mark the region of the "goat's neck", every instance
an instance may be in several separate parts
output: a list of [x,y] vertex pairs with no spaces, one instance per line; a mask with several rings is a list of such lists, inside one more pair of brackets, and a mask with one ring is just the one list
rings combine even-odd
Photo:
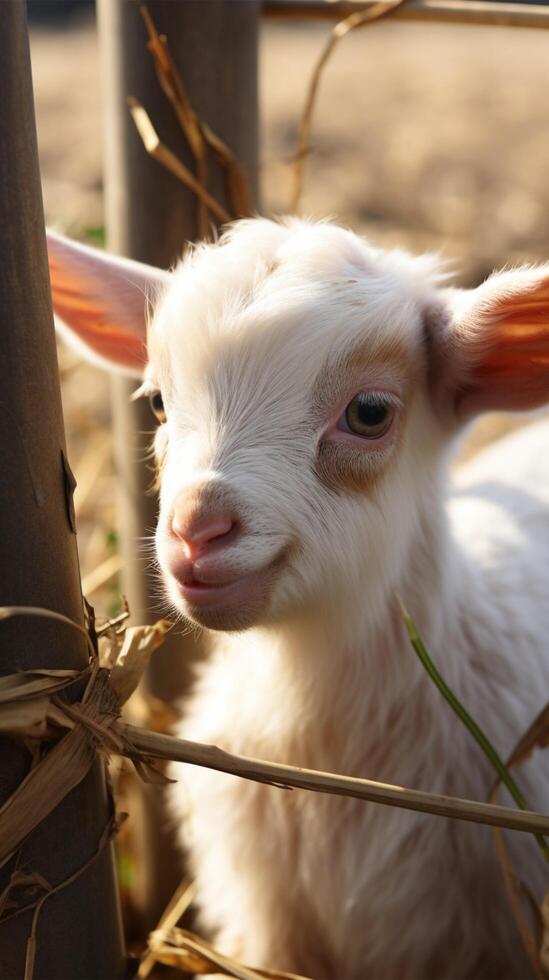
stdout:
[[446,510],[442,503],[436,508],[431,504],[428,512],[419,519],[416,535],[409,545],[406,558],[390,581],[381,583],[378,594],[370,596],[351,596],[338,602],[332,607],[325,603],[273,630],[272,635],[282,657],[287,660],[290,656],[298,678],[306,678],[311,673],[322,679],[328,676],[337,678],[339,669],[349,660],[360,664],[365,677],[373,683],[389,669],[396,669],[406,684],[410,674],[416,674],[416,660],[404,627],[397,596],[401,597],[423,638],[433,649],[449,631],[454,632],[461,615],[463,589],[469,591],[471,570],[459,546],[450,533]]
[[[349,772],[367,771],[370,776],[399,778],[398,757],[388,759],[398,729],[419,735],[422,726],[432,724],[434,715],[443,714],[443,725],[449,710],[418,662],[403,625],[396,594],[401,594],[429,648],[451,680],[454,672],[449,648],[458,628],[460,602],[455,590],[468,578],[464,571],[464,558],[449,533],[446,515],[441,505],[439,512],[427,514],[409,551],[410,559],[375,610],[354,605],[335,614],[320,608],[304,617],[269,630],[249,631],[247,638],[250,691],[260,684],[266,698],[273,697],[273,717],[278,714],[277,751],[287,732],[288,744],[281,754],[303,765],[334,767]],[[361,738],[350,738],[351,732],[361,731]]]

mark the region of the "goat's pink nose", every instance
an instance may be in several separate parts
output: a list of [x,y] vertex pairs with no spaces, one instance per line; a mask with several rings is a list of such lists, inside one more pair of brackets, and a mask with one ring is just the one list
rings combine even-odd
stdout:
[[200,516],[193,515],[190,519],[185,507],[181,509],[175,509],[171,524],[173,534],[180,539],[185,549],[188,558],[193,559],[206,550],[214,543],[219,544],[229,542],[221,542],[220,539],[227,538],[238,526],[233,514],[227,511],[207,514]]

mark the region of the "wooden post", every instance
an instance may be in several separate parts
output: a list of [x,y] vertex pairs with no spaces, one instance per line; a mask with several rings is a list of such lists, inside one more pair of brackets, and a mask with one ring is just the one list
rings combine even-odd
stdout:
[[[70,521],[71,491],[63,461],[65,445],[50,295],[24,0],[3,0],[0,36],[0,90],[3,96],[0,117],[0,404],[0,605],[35,605],[62,612],[81,624],[83,620],[76,540]],[[107,846],[75,882],[45,902],[38,921],[34,980],[66,978],[121,978],[126,970],[111,846]],[[15,868],[38,872],[54,887],[91,860],[111,816],[103,763],[98,761],[89,774],[23,844],[15,857],[0,869],[0,895]],[[34,667],[83,668],[88,658],[85,641],[75,631],[53,621],[21,618],[0,622],[0,675]],[[26,943],[32,926],[32,915],[27,913],[0,925],[0,977],[6,980],[24,976]],[[30,755],[18,742],[0,739],[0,804],[9,797],[29,769]],[[9,896],[26,904],[31,898],[20,889]]]
[[[181,255],[185,242],[197,238],[196,202],[191,192],[146,153],[129,114],[125,99],[133,95],[145,106],[161,139],[194,171],[193,161],[172,109],[160,87],[147,46],[148,37],[137,4],[121,0],[97,0],[106,121],[105,140],[105,183],[107,240],[109,249],[153,265],[168,267]],[[256,186],[258,135],[257,96],[257,50],[259,10],[258,0],[154,0],[147,5],[159,32],[167,36],[170,50],[188,91],[194,110],[225,140]],[[113,388],[116,466],[120,493],[120,530],[124,564],[123,587],[135,622],[147,622],[159,615],[154,598],[160,592],[158,579],[139,552],[139,538],[153,533],[156,520],[156,501],[147,492],[153,477],[144,460],[154,425],[148,404],[128,402],[133,385],[115,378]],[[151,925],[172,890],[179,863],[166,854],[166,818],[154,789],[142,819],[150,827],[142,848],[140,903],[147,925]],[[188,685],[191,665],[202,652],[194,635],[175,637],[154,657],[147,679],[151,693],[170,701]],[[223,201],[223,180],[213,161],[209,163],[209,188]]]

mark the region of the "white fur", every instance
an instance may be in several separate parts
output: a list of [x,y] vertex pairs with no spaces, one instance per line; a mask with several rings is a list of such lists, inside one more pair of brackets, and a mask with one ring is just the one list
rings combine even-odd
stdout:
[[[546,700],[548,687],[549,425],[545,421],[486,452],[461,473],[446,502],[448,432],[433,412],[424,383],[406,394],[411,402],[405,435],[385,465],[385,476],[367,496],[329,492],[320,486],[311,465],[317,435],[306,423],[314,380],[329,356],[336,360],[365,336],[374,345],[391,332],[415,354],[422,343],[421,309],[434,303],[435,280],[426,262],[376,252],[336,227],[254,222],[237,227],[231,242],[202,250],[181,266],[153,325],[166,361],[151,364],[167,397],[169,447],[163,473],[159,555],[172,496],[189,482],[218,481],[231,487],[241,500],[254,532],[235,546],[241,571],[264,565],[286,540],[298,541],[298,549],[276,583],[265,622],[216,640],[213,656],[203,670],[179,733],[235,752],[483,800],[494,777],[478,749],[424,673],[406,639],[395,606],[394,593],[401,593],[445,678],[505,756]],[[489,829],[344,799],[279,790],[189,766],[172,794],[173,803],[182,820],[182,842],[190,848],[202,921],[221,949],[252,965],[294,970],[317,978],[366,979],[525,977],[530,973],[510,912]],[[533,839],[516,835],[509,840],[519,874],[539,896],[546,875]],[[518,776],[531,805],[549,806],[546,760]]]
[[[449,484],[448,461],[459,428],[456,379],[473,378],[479,361],[495,342],[490,300],[533,287],[549,270],[506,273],[480,289],[477,320],[475,297],[444,290],[434,261],[378,251],[350,233],[324,223],[241,221],[218,245],[200,247],[180,265],[153,319],[145,386],[161,388],[168,417],[156,444],[162,461],[158,556],[175,606],[186,611],[168,567],[170,517],[177,496],[218,492],[237,504],[246,532],[226,548],[226,566],[242,575],[263,570],[280,553],[285,556],[268,589],[268,599],[241,631],[214,635],[214,648],[185,710],[179,734],[234,752],[480,800],[487,798],[494,776],[475,743],[426,676],[406,638],[394,598],[400,592],[443,676],[505,757],[547,699],[549,615],[549,422],[540,421],[482,453]],[[528,977],[530,972],[506,898],[490,829],[347,799],[268,787],[198,768],[186,767],[171,795],[184,846],[190,849],[203,925],[220,948],[252,966],[284,969],[331,980],[407,980]],[[315,408],[319,375],[330,364],[332,382],[344,392],[350,351],[363,348],[361,382],[396,392],[404,407],[396,432],[380,449],[363,450],[364,492],[331,488],[319,479],[315,461],[333,410]],[[518,875],[539,898],[547,873],[532,837],[515,833],[507,837]],[[516,776],[533,808],[549,808],[548,760],[540,753]],[[355,394],[359,376],[349,378],[349,399]],[[468,324],[472,324],[473,346],[468,357]]]

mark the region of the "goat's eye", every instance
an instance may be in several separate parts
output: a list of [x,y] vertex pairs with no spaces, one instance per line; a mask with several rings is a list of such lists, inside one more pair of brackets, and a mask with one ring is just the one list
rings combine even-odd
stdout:
[[347,407],[344,414],[345,425],[348,431],[363,437],[373,439],[379,438],[387,432],[391,424],[394,414],[394,409],[391,405],[372,394],[358,394],[352,400]]
[[158,421],[162,423],[166,421],[166,413],[164,407],[163,399],[159,390],[149,395],[149,402],[153,413]]

